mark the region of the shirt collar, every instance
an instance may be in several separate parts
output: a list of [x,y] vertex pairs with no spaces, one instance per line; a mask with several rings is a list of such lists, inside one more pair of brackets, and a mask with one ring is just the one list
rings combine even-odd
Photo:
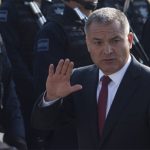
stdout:
[[[118,71],[110,75],[109,76],[112,81],[117,85],[120,84],[121,81],[129,65],[131,61],[131,57],[129,54],[129,57],[125,65]],[[99,68],[99,83],[101,78],[101,77],[105,75],[104,74]]]

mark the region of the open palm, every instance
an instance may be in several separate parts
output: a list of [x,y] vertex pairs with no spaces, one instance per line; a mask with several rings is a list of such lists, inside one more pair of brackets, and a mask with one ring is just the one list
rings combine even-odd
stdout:
[[71,85],[70,82],[70,76],[71,76],[74,64],[69,59],[63,60],[61,59],[58,64],[55,71],[54,70],[54,66],[51,64],[49,68],[49,73],[46,84],[46,88],[47,94],[46,99],[50,100],[59,99],[57,98],[62,98],[72,93],[73,92],[77,91],[82,89],[82,86],[78,84],[74,85]]

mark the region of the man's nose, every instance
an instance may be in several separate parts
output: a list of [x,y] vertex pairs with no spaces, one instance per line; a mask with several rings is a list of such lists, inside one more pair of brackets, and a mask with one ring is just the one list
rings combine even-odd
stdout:
[[107,44],[106,43],[104,50],[105,55],[106,54],[110,54],[112,51],[112,49],[111,45]]

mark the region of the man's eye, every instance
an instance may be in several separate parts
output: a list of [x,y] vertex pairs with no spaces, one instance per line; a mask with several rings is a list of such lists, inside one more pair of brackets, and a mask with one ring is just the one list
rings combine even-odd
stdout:
[[121,40],[119,39],[114,39],[113,38],[112,43],[117,43]]
[[94,44],[97,45],[101,45],[103,43],[100,41],[94,41]]

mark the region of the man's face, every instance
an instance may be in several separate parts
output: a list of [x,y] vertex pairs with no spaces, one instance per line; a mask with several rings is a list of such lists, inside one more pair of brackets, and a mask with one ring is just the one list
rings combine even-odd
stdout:
[[130,51],[130,50],[132,47],[133,37],[132,33],[126,34],[118,22],[114,22],[114,23],[107,25],[95,23],[92,23],[89,28],[86,35],[86,40],[88,49],[92,59],[95,64],[107,75],[114,73],[121,69],[127,61]]

